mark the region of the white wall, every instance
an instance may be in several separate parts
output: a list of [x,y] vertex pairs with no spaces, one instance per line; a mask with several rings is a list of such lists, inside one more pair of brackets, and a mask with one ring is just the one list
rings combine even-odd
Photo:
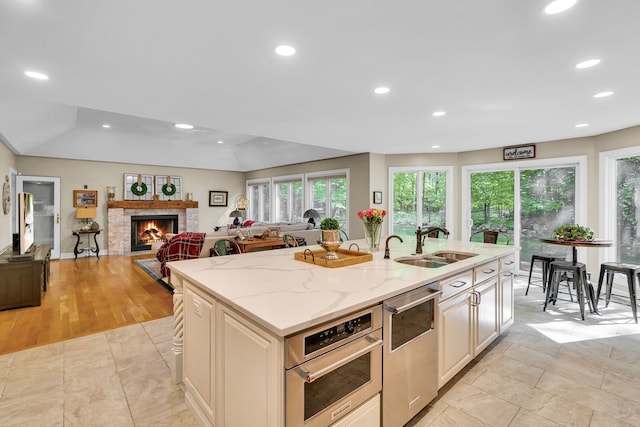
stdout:
[[[15,167],[16,161],[16,157],[0,139],[0,192],[1,194],[2,185],[5,181],[5,176],[10,176],[10,169]],[[10,214],[4,214],[0,208],[0,250],[12,244],[11,218]]]

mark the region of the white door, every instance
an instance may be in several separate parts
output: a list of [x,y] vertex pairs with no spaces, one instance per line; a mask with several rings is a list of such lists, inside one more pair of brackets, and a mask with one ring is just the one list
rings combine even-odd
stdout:
[[60,177],[47,177],[18,175],[16,178],[16,194],[20,192],[26,192],[34,194],[34,222],[35,244],[50,244],[52,248],[51,251],[51,258],[56,259],[60,258]]

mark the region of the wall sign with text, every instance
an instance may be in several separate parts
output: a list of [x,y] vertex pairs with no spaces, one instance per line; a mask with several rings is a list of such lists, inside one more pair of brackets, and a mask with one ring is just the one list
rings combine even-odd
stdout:
[[503,160],[507,160],[526,159],[535,158],[535,145],[528,145],[524,146],[508,147],[503,149]]

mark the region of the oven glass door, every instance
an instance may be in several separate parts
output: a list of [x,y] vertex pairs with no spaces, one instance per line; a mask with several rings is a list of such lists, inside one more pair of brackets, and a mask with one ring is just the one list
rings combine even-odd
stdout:
[[425,333],[433,329],[434,323],[434,308],[435,302],[431,299],[399,313],[392,314],[391,325],[391,351],[393,351]]
[[291,369],[286,372],[287,384],[287,425],[325,426],[345,415],[381,390],[382,378],[382,343],[380,330],[375,332]]

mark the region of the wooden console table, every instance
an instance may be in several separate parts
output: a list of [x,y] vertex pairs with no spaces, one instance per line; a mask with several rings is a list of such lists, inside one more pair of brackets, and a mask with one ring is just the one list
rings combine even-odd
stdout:
[[[83,253],[86,249],[90,257],[91,252],[95,253],[97,258],[99,259],[99,246],[97,240],[97,236],[103,229],[93,230],[88,230],[72,230],[73,235],[76,236],[77,240],[74,249],[74,255],[76,260],[79,253]],[[87,237],[88,248],[78,249],[80,241],[80,234],[87,234],[88,238]],[[91,248],[90,237],[92,233],[94,236],[95,248]]]
[[286,247],[286,243],[282,237],[277,237],[257,238],[257,237],[251,240],[247,239],[244,240],[236,239],[236,242],[239,246],[242,252],[242,253],[246,253],[255,248],[263,248],[267,247],[276,248]]
[[40,306],[42,295],[46,290],[50,273],[50,261],[51,245],[45,244],[35,245],[32,257],[25,257],[18,261],[9,261],[15,254],[10,247],[0,255],[0,310],[29,306]]

